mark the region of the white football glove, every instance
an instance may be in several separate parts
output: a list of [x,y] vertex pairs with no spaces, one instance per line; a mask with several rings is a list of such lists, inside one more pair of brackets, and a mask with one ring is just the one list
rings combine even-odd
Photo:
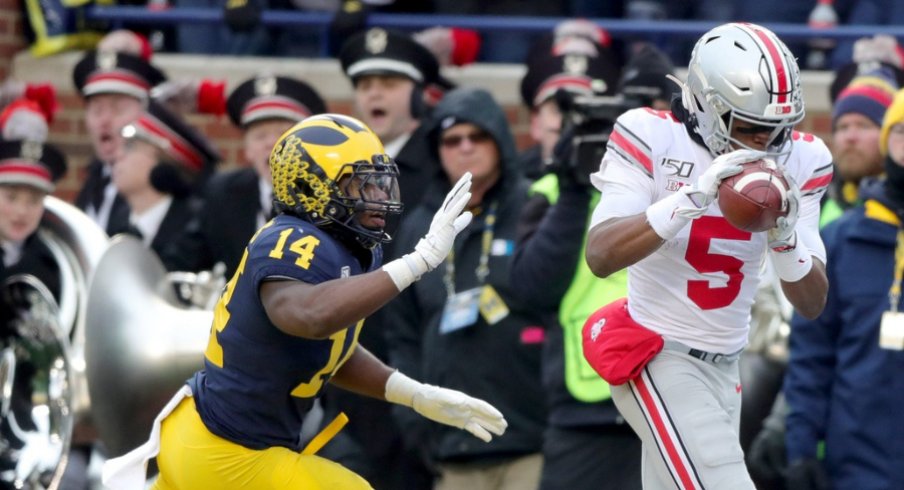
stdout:
[[495,408],[485,401],[471,397],[458,391],[420,383],[396,371],[388,379],[385,390],[385,398],[390,402],[410,407],[423,416],[436,422],[466,430],[476,437],[486,442],[490,442],[493,434],[501,436],[507,427],[507,423],[503,415]]
[[698,218],[704,214],[713,200],[717,197],[719,185],[725,178],[738,174],[742,171],[742,164],[765,157],[767,153],[746,149],[740,149],[716,157],[710,166],[703,174],[699,176],[694,184],[681,187],[677,192],[649,206],[646,212],[648,222],[655,232],[662,238],[667,240],[672,238],[692,220]]
[[455,237],[471,222],[472,214],[468,211],[462,212],[470,199],[471,173],[463,175],[448,194],[439,210],[435,213],[429,230],[425,236],[417,243],[413,252],[383,266],[383,270],[387,272],[400,291],[418,279],[425,273],[434,269],[442,263],[449,253],[453,245]]
[[813,260],[810,252],[806,245],[799,243],[796,227],[799,217],[799,209],[801,197],[799,187],[789,175],[784,175],[790,189],[787,196],[788,216],[778,218],[775,227],[767,231],[768,245],[770,249],[770,256],[776,273],[783,282],[797,282],[806,276],[813,267]]
[[779,217],[776,221],[776,226],[767,232],[768,240],[768,245],[773,251],[781,253],[794,249],[797,243],[796,225],[799,217],[800,191],[798,186],[791,176],[786,174],[785,178],[788,184],[789,190],[787,197],[788,214],[784,217]]
[[682,188],[680,192],[684,193],[692,204],[691,206],[682,206],[676,209],[677,213],[692,219],[696,218],[704,214],[706,210],[718,194],[718,187],[725,178],[738,174],[743,170],[740,165],[766,157],[764,152],[746,149],[740,149],[716,157],[709,168],[704,172],[690,188],[686,186]]

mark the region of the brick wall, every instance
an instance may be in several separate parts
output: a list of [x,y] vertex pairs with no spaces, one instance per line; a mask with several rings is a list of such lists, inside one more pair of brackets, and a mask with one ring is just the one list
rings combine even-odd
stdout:
[[[56,195],[72,202],[80,187],[91,152],[83,119],[83,105],[71,82],[71,72],[81,55],[73,52],[44,58],[33,58],[24,49],[22,18],[17,0],[0,0],[0,75],[4,78],[9,74],[28,82],[52,81],[57,88],[61,109],[51,127],[50,141],[61,148],[68,157],[70,170],[58,187]],[[227,89],[256,74],[264,72],[294,75],[306,79],[327,99],[329,111],[352,114],[351,87],[334,60],[279,59],[188,56],[157,54],[153,61],[172,78],[209,78],[227,81]],[[505,109],[520,149],[529,146],[529,114],[521,104],[518,87],[525,68],[517,65],[473,65],[468,67],[445,69],[444,74],[455,83],[486,87]],[[827,90],[832,75],[827,73],[805,73],[802,80],[809,115],[799,128],[827,139],[830,129]],[[224,168],[234,168],[240,160],[241,136],[225,116],[221,118],[193,115],[189,120],[213,140],[224,156]]]

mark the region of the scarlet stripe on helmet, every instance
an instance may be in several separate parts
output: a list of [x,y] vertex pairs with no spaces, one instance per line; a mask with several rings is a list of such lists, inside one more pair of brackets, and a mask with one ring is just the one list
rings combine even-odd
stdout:
[[651,152],[650,147],[647,145],[631,131],[620,123],[616,123],[614,128],[610,135],[609,139],[608,148],[613,150],[625,160],[642,169],[651,178],[653,174]]
[[792,69],[787,66],[786,59],[782,52],[778,41],[771,32],[765,31],[758,26],[746,23],[738,23],[739,28],[746,31],[763,50],[772,79],[774,91],[778,93],[776,103],[787,103],[790,89]]
[[628,382],[639,407],[651,430],[653,438],[667,468],[678,488],[683,489],[702,489],[703,487],[683,443],[672,422],[664,402],[661,398],[650,375],[649,369],[645,368],[640,376]]

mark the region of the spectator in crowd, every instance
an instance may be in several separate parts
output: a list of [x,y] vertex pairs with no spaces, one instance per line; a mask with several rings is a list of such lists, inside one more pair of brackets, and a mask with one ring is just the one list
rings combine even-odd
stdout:
[[129,213],[128,206],[110,180],[112,163],[121,149],[122,142],[121,129],[127,124],[138,119],[147,104],[150,88],[164,81],[166,77],[156,68],[139,57],[128,54],[111,51],[92,51],[85,54],[73,71],[73,81],[85,103],[85,122],[94,155],[88,167],[87,177],[76,199],[76,205],[110,234],[127,228]]
[[545,173],[555,145],[559,138],[563,122],[561,109],[555,95],[561,89],[569,93],[587,96],[614,94],[619,77],[620,68],[608,49],[587,39],[571,38],[567,41],[550,45],[549,40],[540,40],[540,46],[533,49],[526,63],[527,71],[521,82],[520,89],[522,100],[530,110],[530,137],[536,144],[519,156],[519,166],[528,178],[537,179]]
[[[774,266],[785,294],[800,313],[814,319],[822,311],[828,286],[824,270],[825,257],[818,231],[819,202],[832,175],[831,157],[825,145],[813,135],[794,135],[791,129],[805,117],[798,68],[788,48],[769,30],[746,22],[718,26],[701,37],[694,48],[681,98],[673,101],[671,113],[637,108],[617,118],[600,171],[591,176],[602,197],[592,216],[586,255],[589,268],[602,278],[628,267],[628,297],[601,308],[584,326],[584,353],[591,365],[612,385],[610,393],[619,411],[643,441],[643,485],[648,488],[690,487],[753,488],[739,441],[741,390],[738,356],[747,343],[751,307],[767,256]],[[715,201],[720,181],[741,171],[741,164],[767,157],[779,159],[790,186],[787,199],[788,213],[768,231],[752,233],[729,226]],[[762,69],[778,78],[764,79]]]
[[272,190],[269,163],[270,151],[281,136],[296,123],[308,116],[325,112],[326,106],[319,94],[307,83],[285,76],[259,75],[243,82],[233,90],[226,102],[230,119],[235,126],[241,128],[243,140],[242,148],[243,166],[237,170],[215,174],[205,185],[202,210],[192,221],[185,235],[164,253],[165,259],[171,269],[193,271],[210,270],[218,263],[224,263],[226,277],[230,278],[237,268],[248,241],[257,229],[264,225],[272,217]]
[[894,67],[874,65],[855,76],[846,87],[842,89],[835,100],[832,112],[832,130],[835,177],[829,192],[829,200],[824,204],[821,221],[823,225],[837,218],[842,212],[858,203],[858,189],[863,178],[879,175],[883,170],[883,159],[879,147],[879,137],[883,116],[898,88]]
[[[640,441],[618,412],[611,399],[609,385],[595,373],[581,353],[581,329],[588,316],[602,304],[626,295],[627,274],[623,270],[604,279],[593,276],[583,259],[588,220],[601,195],[590,185],[589,174],[579,175],[580,169],[588,166],[571,167],[573,151],[571,134],[566,133],[555,149],[549,148],[550,165],[544,169],[547,173],[532,185],[530,198],[525,205],[519,221],[518,243],[511,268],[511,282],[519,286],[511,291],[515,297],[542,312],[546,329],[546,341],[543,348],[543,383],[549,414],[543,449],[544,463],[540,489],[594,489],[606,487],[629,489],[640,489],[641,448]],[[528,63],[528,75],[522,83],[523,97],[528,100],[542,97],[544,92],[566,90],[579,95],[592,95],[599,76],[612,75],[609,71],[568,73],[572,66],[593,66],[593,58],[587,58],[589,63],[576,63],[577,54],[561,56],[565,63],[549,64],[544,57],[536,59],[538,66]],[[528,83],[537,73],[545,73],[543,82]],[[555,102],[549,97],[540,108]],[[561,122],[554,124],[556,137]],[[614,88],[614,81],[610,78],[607,85]],[[557,119],[562,119],[555,107]]]
[[508,488],[529,489],[537,487],[542,465],[541,446],[546,414],[540,378],[540,354],[544,334],[537,315],[526,304],[513,298],[510,271],[518,216],[527,196],[528,184],[516,167],[514,141],[503,111],[487,91],[462,87],[447,94],[436,108],[429,126],[429,143],[438,154],[446,179],[434,182],[422,202],[400,226],[397,248],[408,250],[430,226],[432,214],[442,207],[441,194],[468,171],[473,175],[470,199],[466,207],[475,215],[475,223],[459,235],[449,257],[440,266],[388,305],[385,326],[392,364],[429,382],[464,390],[486,400],[505,413],[510,424],[505,435],[481,446],[441,427],[424,425],[402,413],[396,413],[409,438],[431,447],[440,475],[435,488],[442,490],[459,489],[475,490]]
[[[791,356],[783,390],[790,408],[785,439],[789,466],[786,473],[787,486],[794,489],[851,488],[904,488],[904,460],[899,449],[904,436],[899,419],[900,408],[904,400],[904,361],[900,285],[904,245],[901,221],[904,217],[904,93],[899,91],[884,117],[879,143],[884,159],[885,179],[867,179],[861,193],[862,202],[823,230],[828,259],[827,270],[830,286],[826,310],[812,321],[798,316],[793,319],[790,340]],[[824,440],[824,459],[819,460],[818,444]]]
[[60,293],[60,276],[59,266],[47,247],[36,233],[44,212],[44,198],[53,192],[55,183],[66,173],[66,162],[62,153],[51,145],[31,140],[1,140],[0,145],[0,284],[8,277],[18,274],[30,274],[39,279],[58,301]]
[[184,234],[187,224],[197,213],[200,204],[190,194],[199,181],[209,175],[219,158],[217,153],[204,138],[186,123],[152,100],[146,111],[121,130],[124,142],[114,160],[112,171],[112,182],[126,201],[130,210],[128,228],[119,231],[134,234],[149,248],[161,256],[166,246]]
[[647,43],[638,43],[631,46],[631,53],[620,77],[617,92],[641,105],[649,107],[655,110],[670,110],[672,97],[678,87],[667,77],[674,74],[674,67],[670,59],[661,51],[651,44]]
[[504,433],[507,424],[501,413],[487,403],[454,390],[422,384],[384,365],[356,342],[366,314],[382,306],[444,261],[458,234],[470,223],[471,214],[463,210],[470,197],[470,175],[465,174],[448,194],[425,236],[405,257],[383,265],[380,244],[389,238],[383,230],[386,213],[401,211],[396,178],[398,172],[376,135],[358,120],[334,113],[309,117],[286,132],[274,148],[270,161],[278,215],[252,238],[238,270],[219,299],[202,370],[193,375],[161,412],[149,442],[105,467],[104,484],[122,490],[143,490],[147,459],[156,456],[160,472],[154,488],[284,489],[332,488],[354,490],[372,488],[362,477],[316,453],[339,430],[332,426],[306,446],[300,437],[302,420],[328,382],[365,395],[415,409],[421,415],[488,442]]

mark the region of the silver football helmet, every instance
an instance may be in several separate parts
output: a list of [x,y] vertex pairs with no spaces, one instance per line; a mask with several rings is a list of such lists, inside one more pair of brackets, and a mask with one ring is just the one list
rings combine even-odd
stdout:
[[731,136],[731,128],[736,120],[772,129],[766,151],[774,156],[790,152],[790,140],[788,136],[792,128],[803,119],[805,114],[800,85],[800,75],[797,63],[787,47],[769,30],[757,25],[746,23],[728,23],[715,28],[703,35],[694,47],[688,69],[687,81],[682,88],[682,101],[691,118],[691,124],[714,156],[736,149],[749,147]]

